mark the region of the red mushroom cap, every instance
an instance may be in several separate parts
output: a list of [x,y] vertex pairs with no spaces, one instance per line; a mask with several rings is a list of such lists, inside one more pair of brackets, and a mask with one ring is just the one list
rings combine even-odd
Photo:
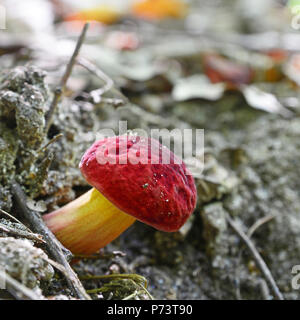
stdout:
[[124,212],[149,225],[159,230],[170,232],[176,231],[184,224],[195,208],[196,202],[196,189],[193,177],[186,168],[185,164],[168,149],[160,144],[157,140],[136,136],[128,136],[109,137],[96,142],[85,152],[80,163],[80,169],[86,180],[118,208]]

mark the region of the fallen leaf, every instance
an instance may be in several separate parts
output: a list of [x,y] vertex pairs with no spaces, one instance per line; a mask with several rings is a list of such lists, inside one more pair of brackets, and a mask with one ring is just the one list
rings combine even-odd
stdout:
[[134,3],[132,7],[132,13],[137,16],[146,19],[154,20],[158,19],[171,18],[181,18],[185,16],[187,11],[187,5],[183,1],[177,0],[146,0],[140,1]]
[[282,79],[284,75],[282,71],[282,66],[284,62],[287,58],[288,57],[288,53],[284,50],[280,49],[271,49],[273,50],[266,51],[265,54],[269,57],[271,58],[272,64],[270,67],[265,70],[265,80],[268,82],[277,82]]
[[272,49],[265,52],[265,54],[271,58],[273,62],[279,63],[282,62],[287,59],[288,55],[288,54],[285,50],[281,49],[277,48],[279,49]]
[[217,100],[222,97],[225,89],[225,83],[211,83],[209,79],[204,75],[193,75],[193,76],[179,80],[175,85],[172,92],[173,99],[177,101],[183,101],[196,98],[201,98],[209,100]]
[[117,22],[120,17],[120,15],[118,11],[114,8],[110,6],[106,5],[103,5],[96,7],[82,10],[82,11],[77,12],[67,16],[63,19],[66,21],[77,21],[75,20],[84,21],[95,21],[100,22],[104,24],[111,24]]
[[206,54],[203,61],[205,73],[208,76],[212,83],[226,82],[229,88],[235,88],[242,84],[246,84],[250,83],[253,78],[254,73],[252,69],[248,66],[236,63],[215,54]]
[[243,94],[248,104],[252,107],[258,109],[263,110],[270,113],[275,113],[280,114],[284,116],[291,116],[292,114],[293,113],[283,106],[273,94],[265,92],[253,85],[249,86],[244,86],[242,89]]

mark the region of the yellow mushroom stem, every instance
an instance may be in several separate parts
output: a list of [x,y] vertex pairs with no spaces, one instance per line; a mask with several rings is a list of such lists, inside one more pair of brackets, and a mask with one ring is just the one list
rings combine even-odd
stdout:
[[118,237],[122,233],[131,225],[133,224],[136,219],[120,210],[100,193],[97,189],[93,188],[78,198],[59,209],[43,216],[44,221],[49,228],[56,236],[60,242],[74,254],[90,254],[96,252]]

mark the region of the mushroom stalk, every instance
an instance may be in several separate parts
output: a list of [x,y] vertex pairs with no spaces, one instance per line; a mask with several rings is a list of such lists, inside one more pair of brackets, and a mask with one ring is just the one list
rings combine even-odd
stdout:
[[115,239],[130,226],[133,224],[136,219],[122,211],[113,204],[96,189],[93,188],[78,198],[59,209],[43,216],[45,223],[66,248],[77,254],[91,254],[102,248]]

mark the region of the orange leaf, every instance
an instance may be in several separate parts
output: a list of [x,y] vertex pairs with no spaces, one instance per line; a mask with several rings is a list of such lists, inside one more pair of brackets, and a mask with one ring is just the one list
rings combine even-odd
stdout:
[[139,17],[152,20],[168,18],[181,18],[185,16],[187,11],[187,5],[183,2],[179,0],[143,0],[133,4],[132,11],[133,14]]
[[279,49],[272,49],[265,52],[275,63],[279,63],[285,61],[288,57],[288,52],[284,51],[286,50],[281,49],[277,48]]
[[281,49],[273,49],[268,51],[264,53],[269,57],[270,57],[273,63],[271,67],[266,70],[265,71],[265,81],[270,82],[277,82],[282,79],[284,75],[282,71],[282,67],[283,63],[287,60],[288,56],[287,52]]
[[64,20],[67,21],[72,21],[76,20],[85,21],[95,21],[100,22],[104,24],[111,24],[115,22],[119,19],[120,15],[113,7],[112,7],[104,5],[97,7],[83,10],[70,15],[66,16]]

